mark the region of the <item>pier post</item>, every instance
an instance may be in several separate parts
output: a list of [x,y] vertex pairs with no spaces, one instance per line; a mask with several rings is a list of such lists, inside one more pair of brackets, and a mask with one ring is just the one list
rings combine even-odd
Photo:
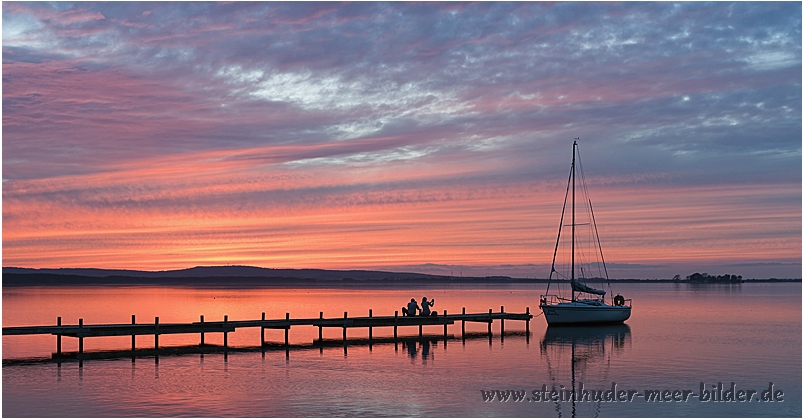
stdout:
[[419,337],[422,337],[423,335],[423,324],[420,324],[419,327]]
[[[369,335],[369,340],[371,341],[373,337],[372,331],[372,327],[370,324],[368,329]],[[372,309],[369,309],[369,318],[372,318],[373,316]]]
[[[461,323],[462,331],[462,337],[466,336],[465,335],[465,327],[466,323],[465,319],[462,319]],[[465,307],[462,307],[462,315],[465,315],[466,313]],[[465,337],[464,340],[465,342]]]
[[[501,331],[501,337],[505,336],[504,335],[504,316],[500,319]],[[504,306],[501,306],[501,314],[504,314]]]
[[[529,335],[529,331],[530,317],[526,318],[526,335]],[[526,307],[526,314],[530,316],[530,312],[529,307]]]
[[492,335],[492,324],[493,320],[492,315],[492,309],[489,309],[489,313],[488,330],[488,334],[490,338]]
[[83,328],[83,318],[79,319],[79,330],[80,328],[79,335],[79,354],[83,354],[83,331],[81,331]]
[[227,325],[228,321],[228,315],[224,315],[224,319],[223,324],[224,328],[223,339],[223,345],[225,349],[228,349],[228,333],[226,330]]
[[[288,347],[289,345],[289,333],[290,325],[289,325],[285,327],[285,347]],[[286,320],[289,320],[290,318],[290,314],[288,313],[286,313]]]
[[[265,323],[261,324],[261,347],[264,346],[265,342],[264,336],[265,334],[265,328],[264,324]],[[265,312],[262,312],[261,319],[263,321],[265,321]]]
[[[62,336],[59,334],[57,334],[57,350],[56,354],[61,355],[62,351]],[[62,322],[61,321],[61,317],[57,317],[57,326],[61,326]]]
[[[530,336],[530,331],[529,327],[530,323],[530,317],[529,317],[527,318],[526,319],[526,344],[529,344]],[[526,314],[529,315],[530,315],[530,311],[529,307],[526,307]]]
[[158,340],[159,340],[158,328],[159,324],[159,317],[155,317],[155,331],[154,344],[154,348],[158,350],[159,346]]
[[[200,344],[201,346],[205,345],[205,334],[203,330],[203,325],[201,325],[202,330],[200,333]],[[203,324],[204,322],[204,315],[200,315],[200,323]]]
[[[318,330],[319,336],[318,334],[319,343],[322,344],[323,338],[323,328],[321,324],[319,324]],[[322,320],[323,320],[323,312],[320,312],[320,316],[319,319]]]
[[[136,335],[134,334],[131,335],[132,352],[136,350]],[[132,325],[136,325],[136,318],[134,314],[132,314],[131,319]]]
[[397,327],[398,321],[398,315],[399,311],[395,311],[395,313],[394,318],[395,316],[394,323],[394,339],[396,340],[398,336],[397,334],[397,330],[398,326]]
[[444,337],[446,341],[447,335],[447,326],[448,328],[447,319],[447,311],[445,308],[444,313],[444,318],[445,316],[444,323]]
[[344,317],[343,332],[343,336],[344,346],[346,345],[347,333],[346,321],[348,317],[348,316],[347,312],[344,312]]

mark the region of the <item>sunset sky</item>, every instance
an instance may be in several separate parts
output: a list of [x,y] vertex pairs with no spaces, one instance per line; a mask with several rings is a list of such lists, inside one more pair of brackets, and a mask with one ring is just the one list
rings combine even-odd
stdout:
[[617,278],[667,278],[699,272],[741,274],[745,277],[800,277],[802,241],[802,7],[800,2],[676,3],[227,3],[3,3],[2,266],[42,268],[83,267],[156,270],[231,264],[278,268],[373,269],[547,278],[569,170],[573,138],[577,137],[610,276]]

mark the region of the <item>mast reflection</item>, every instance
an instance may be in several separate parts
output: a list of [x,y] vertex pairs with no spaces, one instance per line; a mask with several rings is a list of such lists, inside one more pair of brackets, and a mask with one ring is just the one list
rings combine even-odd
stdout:
[[[565,397],[554,403],[558,417],[565,417],[569,406],[569,416],[598,417],[600,413],[600,401],[580,402],[581,396],[576,393],[582,383],[585,389],[602,388],[608,383],[612,357],[622,357],[631,347],[631,328],[625,324],[602,326],[548,326],[544,336],[540,343],[540,356],[546,360],[552,388]],[[589,408],[592,412],[579,415],[578,408],[584,409]]]

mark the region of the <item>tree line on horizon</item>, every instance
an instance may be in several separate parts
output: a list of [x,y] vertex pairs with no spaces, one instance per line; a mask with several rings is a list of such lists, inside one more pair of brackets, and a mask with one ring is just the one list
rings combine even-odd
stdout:
[[[686,281],[694,283],[742,283],[742,275],[729,275],[731,274],[716,275],[714,276],[707,273],[697,273],[697,272],[686,277]],[[677,282],[682,280],[678,274],[674,276],[673,280]]]

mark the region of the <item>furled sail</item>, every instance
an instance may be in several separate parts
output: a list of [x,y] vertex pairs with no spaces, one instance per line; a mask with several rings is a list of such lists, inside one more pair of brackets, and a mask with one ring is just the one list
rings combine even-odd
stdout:
[[598,295],[604,296],[606,292],[602,290],[591,288],[586,285],[575,280],[572,280],[571,283],[572,290],[576,292],[581,292]]

